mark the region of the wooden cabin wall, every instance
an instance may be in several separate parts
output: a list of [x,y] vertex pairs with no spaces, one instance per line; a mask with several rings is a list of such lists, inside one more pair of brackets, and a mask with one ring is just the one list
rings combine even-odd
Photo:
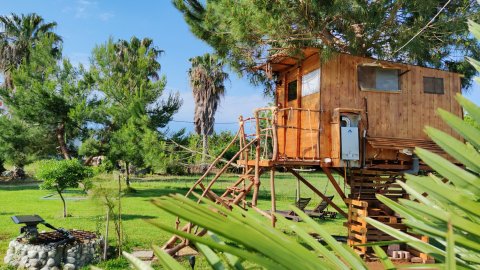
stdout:
[[[386,65],[401,69],[401,73],[410,70],[400,77],[400,92],[367,91],[361,91],[358,85],[357,66],[366,63],[373,63],[373,59],[352,56],[344,54],[340,54],[324,64],[322,69],[321,102],[325,111],[323,115],[323,130],[322,137],[326,137],[321,146],[321,157],[327,157],[331,156],[331,133],[329,120],[335,108],[351,108],[364,110],[368,105],[368,137],[382,137],[420,139],[429,139],[423,130],[426,124],[442,130],[458,138],[458,135],[441,120],[436,113],[436,108],[443,108],[457,115],[462,116],[462,109],[454,99],[455,94],[461,90],[459,75],[439,70],[409,65],[387,63],[379,61]],[[444,78],[444,94],[434,94],[424,93],[423,76]],[[367,127],[367,119],[365,113],[362,113],[362,126]]]
[[[335,108],[347,108],[364,110],[368,105],[368,136],[375,137],[407,138],[416,139],[429,139],[423,131],[425,125],[429,125],[440,129],[458,138],[457,134],[444,123],[435,113],[436,108],[443,108],[459,116],[463,115],[462,110],[453,97],[461,90],[459,74],[421,67],[380,61],[380,63],[407,71],[400,79],[401,92],[361,91],[358,84],[357,66],[366,63],[371,63],[376,60],[372,59],[340,54],[323,63],[319,60],[318,53],[306,59],[303,63],[280,74],[283,84],[277,87],[276,102],[284,107],[300,107],[324,111],[315,115],[315,120],[308,121],[308,113],[285,113],[279,116],[280,125],[293,125],[308,129],[312,126],[320,127],[321,132],[301,131],[279,128],[278,132],[279,140],[279,155],[291,158],[319,158],[332,157],[331,128],[332,115]],[[301,74],[305,74],[321,66],[321,77],[320,92],[301,98]],[[444,78],[444,95],[423,93],[423,76]],[[287,82],[298,79],[297,100],[287,102]],[[366,114],[362,113],[361,129],[367,126]],[[312,139],[321,145],[312,150]],[[371,157],[371,152],[366,155]]]

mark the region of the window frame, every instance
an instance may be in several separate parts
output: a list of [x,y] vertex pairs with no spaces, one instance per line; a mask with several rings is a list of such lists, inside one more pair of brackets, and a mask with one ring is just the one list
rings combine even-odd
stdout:
[[[374,92],[385,93],[399,93],[402,91],[401,74],[401,69],[399,68],[390,67],[374,66],[361,65],[357,65],[357,80],[358,88],[362,91]],[[393,70],[397,71],[398,89],[383,89],[368,87],[363,87],[361,82],[360,79],[366,75],[360,75],[362,71],[360,70],[363,68],[372,68],[374,71],[374,77],[375,87],[377,83],[377,70]]]
[[[319,67],[308,72],[303,74],[301,77],[302,82],[301,80],[302,85],[301,90],[301,98],[311,95],[315,94],[320,93],[321,89],[321,68]],[[305,91],[306,89],[307,82],[303,80],[305,80],[305,78],[309,78],[309,76],[313,76],[317,89],[313,90],[315,91],[307,92]]]
[[[444,81],[445,81],[443,77],[437,77],[427,76],[423,76],[423,93],[425,94],[429,94],[444,95],[445,93],[445,85]],[[432,86],[433,84],[433,89],[428,89],[427,91],[426,84],[426,80],[433,80],[431,84]],[[438,84],[436,83],[441,82],[441,89],[437,89]]]
[[[294,101],[298,99],[298,80],[296,79],[293,80],[287,83],[287,102]],[[295,98],[291,98],[290,85],[295,85]]]

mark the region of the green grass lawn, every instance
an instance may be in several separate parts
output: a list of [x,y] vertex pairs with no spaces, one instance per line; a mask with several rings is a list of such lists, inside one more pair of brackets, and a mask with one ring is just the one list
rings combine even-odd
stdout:
[[[58,227],[104,232],[104,221],[105,209],[98,201],[82,194],[78,189],[68,190],[66,194],[68,211],[71,217],[62,218],[62,205],[57,195],[49,196],[55,192],[39,189],[38,184],[12,185],[2,184],[0,188],[0,254],[2,264],[9,241],[19,234],[20,226],[13,223],[10,217],[16,215],[38,214],[51,224]],[[174,193],[185,194],[198,176],[153,176],[145,178],[132,180],[132,186],[139,192],[127,195],[122,200],[122,208],[123,224],[128,242],[127,249],[148,248],[153,244],[162,245],[171,235],[156,228],[144,221],[144,219],[152,219],[156,221],[174,226],[176,218],[163,212],[150,203],[150,199]],[[282,173],[276,174],[277,209],[287,209],[288,205],[293,204],[295,199],[296,181],[290,174]],[[322,192],[326,189],[326,195],[336,195],[334,201],[346,210],[345,206],[331,185],[326,185],[328,180],[325,175],[317,173],[303,173],[302,175]],[[336,235],[346,235],[346,230],[343,226],[344,218],[339,214],[336,219],[319,221],[327,232]],[[259,208],[266,210],[270,208],[270,196],[269,175],[265,174],[262,178],[262,182],[259,197]],[[238,178],[234,175],[226,175],[215,184],[213,189],[218,194]],[[305,186],[301,184],[301,196],[313,198],[307,208],[313,208],[322,200]],[[117,181],[111,176],[104,176],[95,180],[95,185],[117,185]],[[197,270],[202,268],[205,261],[200,260]],[[110,266],[102,265],[106,268],[114,269],[121,266]],[[40,230],[47,229],[40,224]],[[336,179],[342,179],[338,175]]]

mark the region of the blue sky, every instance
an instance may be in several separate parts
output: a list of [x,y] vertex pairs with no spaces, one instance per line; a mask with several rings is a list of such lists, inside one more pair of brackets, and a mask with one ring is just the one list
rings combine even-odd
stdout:
[[[128,39],[134,35],[140,38],[149,37],[153,39],[156,46],[166,52],[159,59],[162,66],[161,71],[167,78],[167,91],[179,92],[184,102],[180,111],[174,116],[174,120],[187,121],[193,121],[194,105],[188,81],[187,71],[190,65],[189,58],[213,51],[210,47],[191,34],[182,16],[173,6],[169,0],[134,1],[92,0],[18,0],[14,1],[0,0],[0,14],[19,13],[39,13],[47,22],[56,21],[58,25],[55,31],[63,37],[63,54],[74,63],[81,63],[88,64],[92,49],[98,44],[105,43],[110,36],[116,39]],[[260,87],[255,89],[248,81],[232,73],[226,83],[227,93],[216,114],[216,130],[236,130],[238,126],[236,122],[239,115],[250,116],[255,108],[266,105],[270,101],[264,98]],[[184,127],[192,131],[193,124],[173,122],[168,126],[172,131]],[[221,124],[227,122],[235,122],[235,124]]]
[[[167,76],[167,91],[179,92],[184,101],[182,108],[173,118],[177,121],[192,121],[194,106],[188,82],[187,71],[189,67],[189,58],[212,51],[208,45],[194,37],[190,32],[180,13],[173,6],[169,0],[148,0],[144,1],[106,0],[0,0],[0,14],[17,13],[39,13],[47,21],[56,21],[58,25],[56,32],[62,36],[64,41],[64,55],[70,58],[72,62],[88,64],[91,51],[95,45],[103,43],[110,37],[117,39],[128,39],[134,35],[140,38],[149,37],[153,39],[156,46],[166,52],[159,59],[162,66],[161,73]],[[236,130],[237,124],[219,124],[227,122],[236,122],[239,115],[250,116],[254,108],[266,105],[270,101],[263,97],[261,89],[251,86],[246,79],[240,78],[235,74],[230,74],[230,82],[226,83],[227,93],[216,115],[217,124],[215,130]],[[476,83],[467,96],[480,105],[480,86]],[[192,130],[192,124],[174,122],[168,127],[172,130],[176,130],[182,127]]]

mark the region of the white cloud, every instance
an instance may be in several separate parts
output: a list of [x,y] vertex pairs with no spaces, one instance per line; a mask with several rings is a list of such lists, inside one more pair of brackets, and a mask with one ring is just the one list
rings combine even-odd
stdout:
[[84,19],[90,17],[91,15],[91,9],[96,7],[98,3],[96,1],[84,0],[77,0],[75,10],[75,17]]
[[108,21],[114,17],[115,16],[113,12],[106,12],[99,14],[99,16],[100,20],[104,21]]
[[96,18],[102,21],[108,21],[116,15],[110,11],[102,11],[99,6],[99,2],[91,0],[77,0],[73,6],[68,6],[63,9],[62,12],[72,14],[75,18],[80,19],[87,19]]

